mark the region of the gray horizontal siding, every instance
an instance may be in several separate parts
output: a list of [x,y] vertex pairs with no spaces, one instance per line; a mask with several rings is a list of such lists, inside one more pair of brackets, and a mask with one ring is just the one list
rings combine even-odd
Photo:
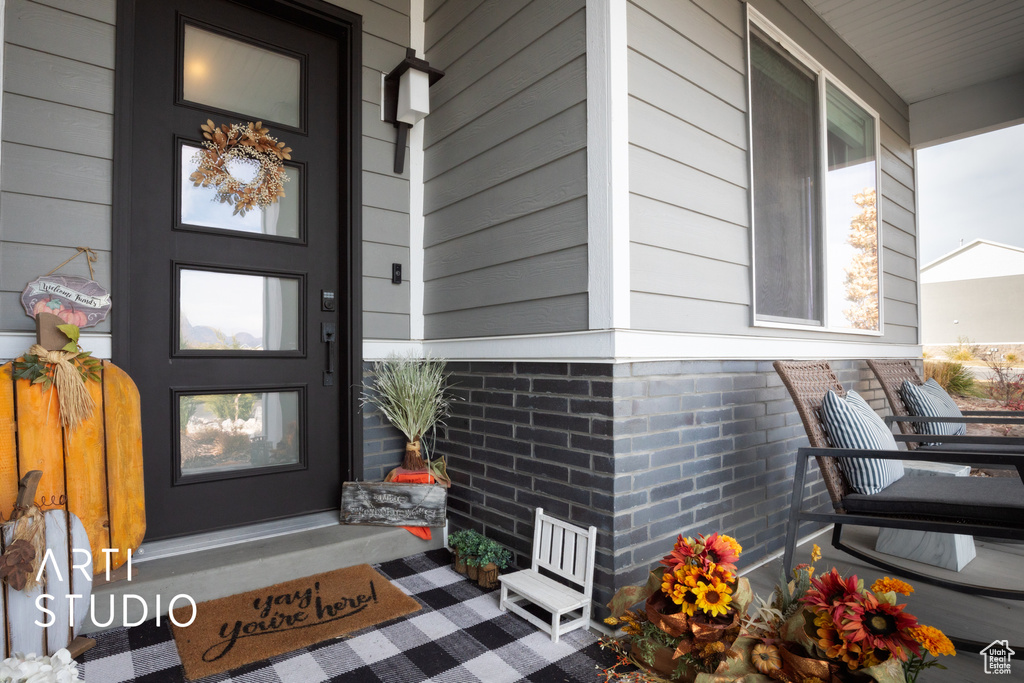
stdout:
[[7,43],[109,69],[114,69],[114,25],[27,0],[7,0],[5,39]]
[[580,246],[523,260],[500,264],[438,279],[432,282],[425,298],[424,307],[425,314],[466,309],[477,309],[492,305],[512,303],[585,292],[587,282],[586,259],[586,246]]
[[[427,149],[440,139],[461,128],[574,58],[584,54],[586,41],[584,12],[576,9],[583,3],[579,0],[533,0],[527,10],[537,7],[545,11],[523,11],[480,43],[472,46],[468,53],[453,63],[435,56],[428,46],[427,55],[433,63],[449,73],[431,89],[431,115],[424,133],[424,144]],[[499,3],[489,0],[488,7]]]
[[487,267],[508,261],[525,259],[576,246],[585,245],[587,241],[586,197],[577,197],[566,202],[554,205],[510,221],[451,240],[445,249],[427,249],[424,268],[434,277],[438,278]]
[[586,128],[586,105],[581,102],[511,139],[507,140],[476,156],[471,163],[464,163],[428,181],[424,188],[424,213],[428,214],[513,179],[584,148],[586,143],[579,130]]
[[111,159],[113,150],[112,115],[49,101],[8,93],[3,99],[3,124],[7,131],[4,136],[4,140],[35,147],[44,148],[106,159]]
[[[627,11],[630,164],[631,318],[634,329],[778,337],[778,329],[751,327],[749,178],[744,6],[737,0],[630,0]],[[835,36],[788,0],[755,0],[751,2],[882,115],[880,211],[884,343],[917,343],[916,225],[913,155],[907,143],[907,106]],[[849,341],[849,335],[787,330],[784,335]]]
[[486,0],[482,2],[445,2],[427,14],[427,58],[448,73],[432,90],[432,112],[425,130],[425,215],[424,309],[426,338],[468,337],[582,330],[587,328],[586,89],[586,23],[582,0]]
[[82,245],[104,250],[110,250],[111,207],[105,204],[87,203],[25,194],[5,193],[0,194],[0,224],[4,241],[55,246],[68,246],[68,226],[73,225],[75,241]]
[[[0,211],[0,331],[31,330],[31,321],[23,312],[17,299],[27,280],[45,272],[73,253],[73,246],[89,246],[100,251],[101,265],[96,278],[109,288],[114,67],[116,0],[7,0],[5,9],[2,148]],[[379,96],[380,72],[388,71],[404,58],[409,39],[409,0],[332,0],[335,4],[363,16],[363,62],[362,77],[364,232],[367,241],[364,284],[368,313],[364,317],[364,335],[376,338],[409,338],[409,285],[394,286],[390,281],[391,262],[400,262],[408,269],[409,193],[407,173],[397,177],[392,171],[396,129],[380,121]],[[61,271],[88,275],[79,259]],[[388,254],[375,246],[388,246],[397,250]]]
[[111,200],[112,164],[110,160],[8,142],[4,142],[2,152],[4,171],[0,180],[0,188],[4,191],[85,202],[109,204]]
[[520,134],[563,111],[567,104],[583,102],[586,96],[586,61],[584,56],[580,56],[517,93],[499,107],[488,111],[471,122],[462,126],[432,146],[431,153],[425,158],[424,179],[429,180],[475,157],[497,143],[502,142]]
[[6,43],[3,84],[5,93],[14,93],[86,109],[113,114],[114,75],[112,70]]
[[115,24],[117,0],[91,0],[87,3],[80,0],[35,0],[35,3],[59,9],[72,14],[76,14],[100,21],[111,25]]
[[565,327],[572,329],[587,328],[587,294],[574,294],[560,297],[552,297],[533,301],[489,306],[483,308],[437,313],[430,316],[431,323],[444,330],[444,338],[534,334],[546,333]]

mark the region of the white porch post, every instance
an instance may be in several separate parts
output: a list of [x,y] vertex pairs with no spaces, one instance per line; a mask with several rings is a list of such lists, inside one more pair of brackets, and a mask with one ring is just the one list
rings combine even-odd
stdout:
[[629,165],[626,0],[586,0],[587,40],[587,103],[589,322],[589,329],[628,329],[630,324],[629,197]]
[[[420,340],[424,338],[424,157],[423,135],[425,123],[421,121],[411,129],[409,140],[409,175],[410,201],[409,220],[410,224],[409,245],[409,265],[407,278],[410,284],[410,340]],[[425,33],[424,0],[410,0],[410,47],[416,50],[417,55],[425,58]]]

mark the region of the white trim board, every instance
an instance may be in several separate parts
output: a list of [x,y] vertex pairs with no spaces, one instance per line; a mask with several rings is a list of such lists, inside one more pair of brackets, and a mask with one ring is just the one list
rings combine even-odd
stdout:
[[363,340],[363,359],[378,360],[391,354],[439,357],[451,360],[528,360],[619,363],[655,360],[766,360],[804,358],[812,359],[921,358],[921,345],[881,343],[876,341],[801,339],[764,336],[716,335],[619,330],[595,330],[569,333],[418,341],[390,340]]
[[[11,359],[19,357],[27,351],[36,341],[36,336],[34,332],[0,332],[0,359]],[[94,357],[108,360],[112,354],[112,341],[110,333],[90,333],[86,332],[81,335],[80,344],[87,351],[91,351]]]
[[589,328],[593,330],[630,327],[629,199],[629,162],[627,37],[626,0],[588,0],[586,10],[587,56],[588,262]]
[[[424,305],[424,166],[425,160],[423,140],[425,121],[420,121],[411,129],[409,139],[409,178],[410,198],[409,221],[410,226],[409,239],[409,262],[405,278],[410,284],[409,313],[410,337],[414,339],[423,338],[425,321],[423,303]],[[424,0],[410,0],[410,46],[425,60],[425,39]]]

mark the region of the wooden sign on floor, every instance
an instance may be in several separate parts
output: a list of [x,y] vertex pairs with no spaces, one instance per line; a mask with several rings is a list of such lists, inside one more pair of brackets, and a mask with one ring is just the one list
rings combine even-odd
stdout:
[[343,486],[341,509],[343,523],[395,526],[413,526],[440,527],[444,526],[446,515],[446,490],[443,486],[428,484],[413,484],[345,482]]

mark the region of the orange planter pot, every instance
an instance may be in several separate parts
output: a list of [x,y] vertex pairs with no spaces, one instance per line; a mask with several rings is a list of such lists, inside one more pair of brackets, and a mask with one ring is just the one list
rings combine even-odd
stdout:
[[118,568],[127,560],[128,550],[138,550],[146,529],[139,393],[135,385],[126,373],[108,361],[102,361],[102,382],[86,381],[86,386],[96,405],[92,415],[73,432],[65,434],[61,428],[56,393],[24,380],[13,381],[11,362],[0,367],[0,511],[6,520],[12,512],[20,478],[29,471],[37,469],[43,472],[35,500],[43,510],[63,507],[78,516],[85,527],[92,548],[95,574],[106,570],[102,548],[117,548],[111,556],[111,568]]

